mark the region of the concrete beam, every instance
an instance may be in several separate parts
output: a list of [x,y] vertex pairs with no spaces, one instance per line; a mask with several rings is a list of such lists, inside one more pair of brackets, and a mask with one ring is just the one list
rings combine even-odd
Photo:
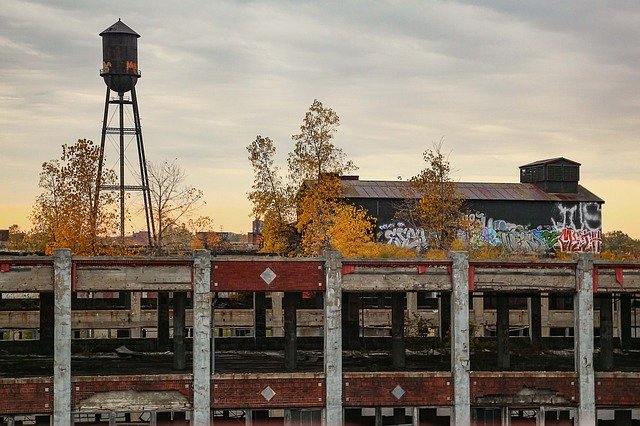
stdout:
[[20,293],[29,292],[53,292],[53,268],[50,266],[11,266],[11,271],[0,273],[0,286],[3,292],[16,292]]
[[343,389],[342,376],[342,310],[341,306],[342,298],[342,276],[341,272],[342,266],[341,259],[338,252],[330,251],[326,253],[325,269],[326,277],[326,285],[324,313],[324,367],[326,394],[325,398],[326,404],[323,414],[323,425],[343,425],[342,393]]
[[358,292],[432,291],[450,291],[451,285],[446,269],[438,269],[428,270],[424,273],[418,273],[416,267],[408,268],[399,267],[393,268],[376,268],[356,267],[356,271],[343,277],[343,291]]
[[72,421],[71,414],[71,287],[71,251],[67,249],[59,249],[54,251],[54,355],[53,382],[54,397],[53,424],[57,426],[69,425]]
[[211,344],[211,322],[212,304],[210,275],[211,277],[211,257],[209,252],[205,250],[194,250],[194,257],[193,322],[193,405],[194,409],[193,422],[198,425],[211,425],[211,361],[214,356]]
[[533,291],[572,291],[575,287],[575,281],[572,269],[508,269],[502,270],[495,268],[476,268],[474,278],[474,283],[475,291],[508,291],[512,292]]
[[578,423],[582,426],[595,425],[596,421],[595,396],[595,384],[593,360],[594,342],[593,328],[594,324],[593,289],[593,256],[586,254],[581,254],[578,258],[578,262],[576,270],[576,292],[574,299],[575,336],[574,340],[575,352],[575,367],[579,378],[578,382],[579,390]]
[[451,364],[454,388],[453,409],[451,420],[451,425],[463,425],[471,423],[470,397],[470,382],[469,371],[470,367],[469,334],[469,300],[468,275],[469,271],[468,256],[467,252],[451,252],[450,256],[453,262],[452,277],[452,297],[451,320],[452,327],[451,338]]
[[157,291],[161,289],[165,291],[191,291],[191,268],[187,266],[118,266],[114,267],[78,266],[77,271],[76,291]]

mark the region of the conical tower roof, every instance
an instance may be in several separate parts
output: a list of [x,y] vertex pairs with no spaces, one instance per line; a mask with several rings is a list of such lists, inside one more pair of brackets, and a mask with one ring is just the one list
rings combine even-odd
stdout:
[[108,34],[129,34],[134,35],[139,38],[141,36],[133,30],[119,19],[119,20],[99,34],[101,36]]

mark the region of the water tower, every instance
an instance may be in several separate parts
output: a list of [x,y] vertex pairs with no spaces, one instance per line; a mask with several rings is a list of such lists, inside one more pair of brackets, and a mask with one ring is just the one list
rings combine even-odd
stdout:
[[[103,65],[100,73],[107,87],[106,92],[100,150],[100,159],[98,173],[97,191],[105,190],[119,192],[120,212],[120,237],[124,242],[125,228],[125,202],[128,192],[142,193],[149,245],[154,246],[155,230],[152,213],[152,207],[139,112],[135,87],[138,80],[141,76],[138,66],[137,39],[141,36],[119,20],[99,34],[102,38],[103,54]],[[114,167],[118,179],[115,185],[102,185],[102,179],[106,146],[108,140],[117,154],[118,162]],[[98,208],[96,195],[95,215]],[[110,109],[113,105],[114,110],[110,115]],[[130,92],[130,97],[124,96]]]

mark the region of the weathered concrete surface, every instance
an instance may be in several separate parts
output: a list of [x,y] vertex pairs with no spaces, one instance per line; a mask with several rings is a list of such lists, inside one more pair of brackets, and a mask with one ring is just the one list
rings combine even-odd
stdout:
[[405,267],[399,267],[395,268],[387,267],[376,268],[356,267],[354,272],[345,275],[341,278],[343,282],[342,291],[354,292],[375,291],[375,292],[414,291],[451,291],[451,281],[446,268],[429,268],[423,273],[419,273],[416,267],[409,268]]
[[565,291],[569,292],[575,290],[575,276],[573,270],[569,269],[518,269],[476,268],[474,278],[474,291],[508,291],[513,292],[536,291],[553,291],[558,292]]
[[54,402],[53,425],[69,425],[71,421],[71,251],[67,249],[57,249],[54,254],[54,363],[53,367],[54,383]]
[[4,292],[53,292],[53,267],[49,266],[11,266],[10,271],[0,273],[0,289]]
[[99,266],[78,266],[77,273],[76,290],[81,291],[120,291],[124,290],[135,291],[156,291],[160,288],[166,291],[191,291],[191,268],[187,266],[117,266],[113,267]]
[[75,409],[80,412],[94,412],[113,411],[117,412],[148,411],[178,411],[191,409],[191,405],[186,397],[177,391],[152,391],[140,392],[132,390],[125,391],[113,391],[97,393],[79,402]]
[[205,250],[195,250],[194,255],[193,332],[193,400],[194,424],[208,425],[211,421],[211,360],[213,356],[211,345],[211,303],[212,299],[210,282],[211,270],[211,257],[209,252]]
[[576,273],[576,288],[577,292],[574,297],[575,327],[575,336],[574,340],[575,352],[575,366],[579,379],[579,388],[580,402],[578,408],[578,421],[581,426],[594,425],[596,421],[595,398],[595,387],[593,357],[594,346],[593,317],[594,310],[593,305],[593,257],[582,253],[579,257]]
[[469,373],[470,367],[469,334],[469,321],[468,254],[464,252],[451,252],[453,262],[452,279],[451,338],[451,364],[454,386],[454,395],[451,425],[463,425],[471,423],[470,399],[470,380]]
[[342,389],[343,389],[342,376],[342,309],[341,305],[342,295],[341,289],[342,277],[341,270],[342,264],[338,253],[330,250],[327,254],[327,259],[325,264],[326,282],[324,328],[324,369],[326,384],[326,394],[325,409],[323,413],[323,423],[329,426],[343,424]]
[[[621,268],[622,273],[621,277],[617,277],[614,269],[598,269],[598,292],[640,292],[640,270],[636,269],[629,269]],[[619,283],[619,278],[621,279]]]

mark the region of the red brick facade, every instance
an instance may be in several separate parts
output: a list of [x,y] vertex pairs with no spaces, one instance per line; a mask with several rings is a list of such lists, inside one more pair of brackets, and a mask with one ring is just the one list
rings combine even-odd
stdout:
[[[325,291],[323,262],[315,261],[232,261],[217,261],[213,260],[211,268],[211,291]],[[268,268],[275,274],[275,278],[269,284],[260,276]]]

